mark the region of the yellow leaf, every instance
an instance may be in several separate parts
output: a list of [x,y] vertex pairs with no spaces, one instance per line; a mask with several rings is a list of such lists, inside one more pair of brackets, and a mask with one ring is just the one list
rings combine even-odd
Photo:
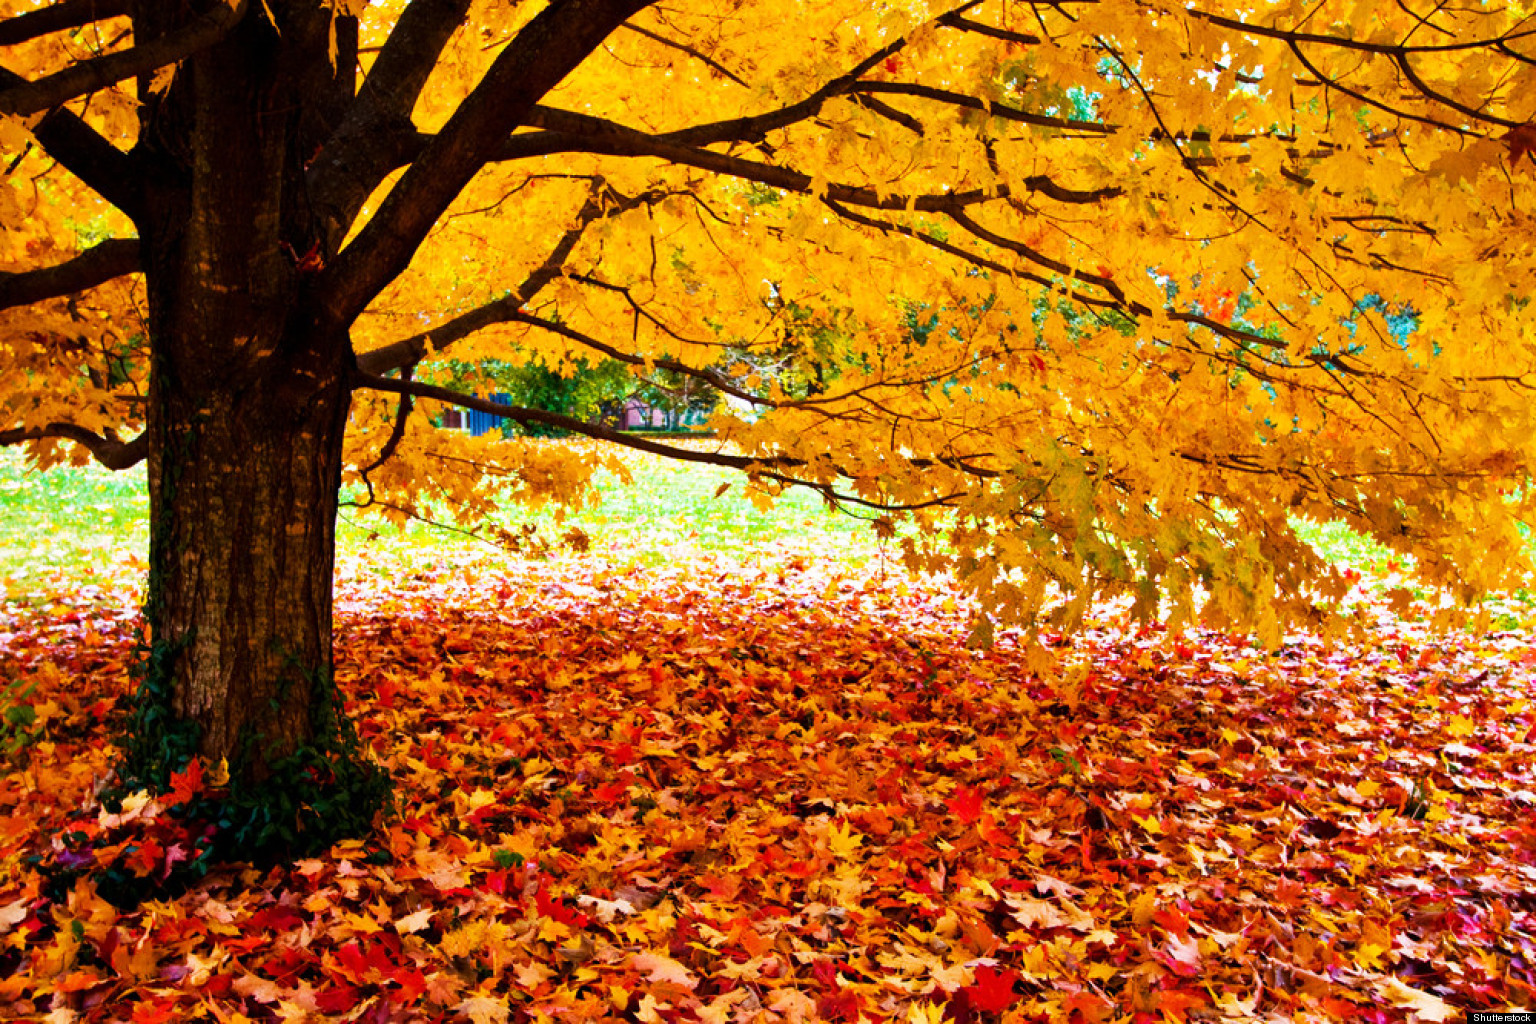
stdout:
[[343,912],[341,916],[342,922],[350,928],[354,934],[368,935],[381,931],[382,927],[372,916]]
[[929,1002],[925,1001],[911,1004],[908,1009],[906,1020],[911,1024],[942,1024],[945,1016],[943,1006]]
[[1465,738],[1471,736],[1476,730],[1475,722],[1468,717],[1458,714],[1453,714],[1445,731],[1455,738]]
[[840,858],[849,858],[855,854],[863,842],[863,837],[852,830],[851,824],[845,823],[841,826],[831,824],[827,830],[828,849],[836,856]]
[[666,1009],[670,1009],[671,1004],[658,1001],[653,994],[648,993],[642,997],[636,1012],[636,1017],[645,1024],[660,1024],[665,1020],[660,1011]]
[[455,1011],[468,1017],[475,1024],[505,1024],[509,1016],[509,1004],[504,998],[481,995],[477,995],[464,1000],[455,1007]]
[[434,912],[433,907],[425,907],[394,921],[394,928],[400,934],[412,934],[426,929]]
[[1395,1007],[1412,1010],[1421,1020],[1433,1022],[1443,1022],[1456,1012],[1451,1006],[1432,994],[1412,988],[1394,976],[1377,983],[1376,988],[1377,994],[1386,999]]
[[1390,950],[1386,947],[1369,941],[1358,944],[1354,952],[1353,958],[1356,964],[1367,970],[1380,971],[1384,969],[1381,960],[1382,955]]

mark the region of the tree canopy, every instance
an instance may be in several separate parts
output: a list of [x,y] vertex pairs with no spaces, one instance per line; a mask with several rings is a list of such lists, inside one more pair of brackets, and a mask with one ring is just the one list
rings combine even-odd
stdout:
[[[488,408],[473,368],[491,360],[566,369],[618,359],[640,383],[670,373],[718,391],[717,449],[673,454],[740,466],[766,491],[796,482],[900,532],[914,567],[958,571],[1002,616],[1070,621],[1092,597],[1126,594],[1151,611],[1161,599],[1275,636],[1284,620],[1313,619],[1344,584],[1292,531],[1291,516],[1345,522],[1411,557],[1424,580],[1455,584],[1462,599],[1522,579],[1533,448],[1536,23],[1527,7],[1327,0],[1306,3],[1004,2],[925,3],[578,0],[515,4],[443,0],[217,2],[166,9],[129,0],[7,1],[0,29],[1,195],[0,443],[26,443],[40,464],[90,455],[122,467],[149,454],[153,350],[196,319],[203,297],[248,290],[251,315],[296,316],[273,296],[301,292],[307,322],[349,337],[344,479],[386,516],[405,517],[442,498],[473,520],[508,481],[529,501],[578,502],[598,457],[539,442],[472,437],[433,426],[444,407]],[[276,363],[292,353],[239,331],[225,348],[191,340],[184,356],[222,374]],[[540,410],[513,408],[511,418],[656,450],[678,448]],[[265,92],[240,103],[211,95],[210,74],[261,63]],[[198,204],[231,180],[277,205]],[[175,223],[179,249],[146,252],[140,240]],[[286,157],[244,141],[285,132]],[[155,325],[173,290],[190,310]],[[220,255],[230,234],[244,239],[245,262]],[[231,165],[223,138],[257,164]]]

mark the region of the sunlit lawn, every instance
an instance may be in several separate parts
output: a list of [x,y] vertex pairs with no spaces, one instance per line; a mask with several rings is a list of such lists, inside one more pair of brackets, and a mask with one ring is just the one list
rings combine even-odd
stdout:
[[[601,502],[558,521],[550,512],[533,515],[515,504],[507,506],[473,536],[454,526],[447,509],[432,510],[445,526],[411,522],[402,529],[345,508],[337,534],[341,559],[365,561],[372,573],[406,572],[417,565],[442,559],[467,560],[527,559],[570,552],[564,537],[575,527],[590,540],[592,554],[623,564],[654,565],[708,553],[745,561],[792,552],[860,565],[882,560],[894,566],[900,555],[894,544],[881,544],[864,519],[827,508],[817,494],[793,488],[762,509],[749,498],[745,477],[737,471],[624,452],[632,478],[630,485],[603,471],[596,478]],[[91,594],[92,585],[117,585],[143,571],[148,545],[148,499],[143,465],[117,474],[95,465],[30,471],[19,449],[0,450],[0,595],[29,602],[57,599],[66,592]],[[1378,577],[1398,568],[1391,552],[1340,525],[1297,524],[1301,534],[1335,563]],[[1511,629],[1531,602],[1523,595],[1495,602],[1496,622]],[[526,526],[535,527],[534,541],[512,549],[494,542],[498,529],[522,537]]]
[[[364,556],[374,564],[397,562],[403,567],[440,557],[535,558],[544,543],[556,554],[569,549],[563,538],[573,527],[588,536],[594,553],[651,564],[700,552],[739,555],[786,548],[859,562],[882,558],[881,547],[864,520],[827,509],[819,496],[803,490],[782,494],[769,509],[758,508],[747,496],[745,476],[733,470],[672,461],[637,453],[626,453],[633,481],[628,486],[608,472],[599,473],[600,504],[557,520],[552,514],[531,515],[515,504],[507,507],[474,538],[459,529],[413,522],[402,529],[345,508],[337,535],[341,557]],[[79,586],[121,578],[124,567],[142,566],[147,553],[149,503],[143,466],[115,473],[94,465],[31,472],[18,449],[0,449],[0,588],[15,598],[48,590],[61,579]],[[494,526],[520,536],[525,525],[534,525],[536,541],[513,551],[494,543]],[[432,510],[445,524],[454,524],[446,509]]]

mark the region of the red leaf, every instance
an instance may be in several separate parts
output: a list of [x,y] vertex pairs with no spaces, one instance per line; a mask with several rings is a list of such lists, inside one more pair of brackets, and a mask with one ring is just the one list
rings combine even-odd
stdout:
[[134,1008],[131,1020],[133,1024],[165,1024],[182,1016],[182,1009],[173,1001],[168,1000],[163,1002],[153,1003],[146,1002],[137,1004]]
[[1151,918],[1170,932],[1183,937],[1187,936],[1189,925],[1187,917],[1176,908],[1168,908],[1155,911]]
[[970,824],[976,821],[980,816],[982,804],[982,795],[980,791],[972,787],[961,787],[952,795],[947,803],[949,810],[964,824]]
[[321,1012],[329,1014],[338,1014],[353,1008],[361,1001],[360,989],[350,985],[339,985],[318,993],[315,997],[316,1006]]
[[858,997],[855,993],[846,990],[835,996],[824,996],[817,1003],[818,1015],[827,1020],[839,1020],[849,1022],[859,1021],[861,1014]]
[[1509,150],[1511,165],[1518,164],[1522,156],[1527,156],[1536,164],[1536,122],[1513,129],[1503,138]]
[[1017,971],[1002,971],[986,964],[975,969],[975,984],[965,990],[973,1007],[986,1012],[1001,1012],[1013,1005],[1019,997],[1014,988],[1014,984],[1021,977]]
[[170,780],[175,804],[186,804],[203,791],[204,785],[204,773],[201,758],[193,757],[187,764],[184,771],[173,773]]

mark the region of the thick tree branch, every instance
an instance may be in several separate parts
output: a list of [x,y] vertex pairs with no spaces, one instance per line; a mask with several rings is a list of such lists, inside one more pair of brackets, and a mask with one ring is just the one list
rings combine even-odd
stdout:
[[942,26],[988,37],[1020,45],[1037,45],[1042,42],[1042,38],[1034,35],[1010,31],[965,18],[959,13],[954,12],[941,16],[936,21]]
[[138,239],[110,239],[97,245],[60,264],[27,272],[0,273],[0,310],[66,295],[97,286],[107,281],[140,270]]
[[73,441],[86,448],[99,463],[112,470],[126,469],[143,460],[148,455],[148,433],[143,433],[126,443],[111,435],[103,436],[75,424],[56,422],[41,428],[16,428],[0,431],[0,447],[12,446],[34,440],[55,438]]
[[53,33],[63,31],[128,13],[128,0],[63,0],[58,3],[21,14],[0,23],[0,46],[11,46]]
[[536,424],[553,427],[649,453],[679,460],[756,472],[777,467],[790,467],[804,464],[799,460],[783,457],[762,460],[716,452],[703,452],[671,446],[564,415],[543,410],[504,405],[446,388],[414,381],[404,381],[360,372],[354,376],[354,387],[435,400],[512,420],[523,425]]
[[920,136],[927,134],[923,123],[916,118],[869,95],[857,95],[854,102]]
[[[786,475],[782,470],[808,466],[804,460],[786,456],[757,458],[681,448],[544,410],[505,405],[438,386],[359,373],[353,376],[353,387],[431,399],[508,419],[523,425],[536,424],[564,429],[569,432],[670,459],[742,470],[753,476],[766,478],[791,486],[804,486],[824,495],[829,501],[849,503],[887,511],[911,510],[950,503],[959,493],[948,494],[925,502],[909,504],[888,504],[837,491],[829,483]],[[932,460],[913,460],[913,466],[935,465]],[[992,472],[971,470],[973,476],[994,476]]]
[[[531,112],[528,121],[551,132],[514,135],[505,141],[495,159],[510,160],[557,152],[583,152],[614,156],[652,157],[801,194],[813,193],[814,178],[796,170],[676,143],[675,136],[653,136],[600,118],[542,107]],[[959,208],[1016,194],[1007,186],[961,192],[920,195],[891,195],[872,188],[828,183],[823,194],[834,201],[875,209],[933,212]],[[1121,196],[1124,190],[1116,186],[1085,190],[1067,188],[1040,174],[1019,180],[1021,191],[1042,194],[1063,203],[1090,204]]]
[[[115,147],[76,115],[65,109],[56,109],[42,119],[33,130],[33,136],[47,154],[110,203],[130,217],[136,216],[140,206],[140,187],[138,170],[132,158]],[[0,68],[0,92],[26,82],[21,77],[4,68]]]
[[248,0],[236,0],[232,6],[220,2],[212,11],[177,30],[139,46],[82,62],[38,80],[0,89],[0,114],[26,116],[58,106],[69,100],[187,58],[217,43],[243,18]]
[[882,94],[912,96],[937,102],[953,107],[982,112],[1009,121],[1100,136],[1113,134],[1121,130],[1118,126],[1097,122],[1035,114],[1002,104],[986,103],[975,97],[917,83],[895,82],[856,82],[846,90],[848,95],[855,96]]
[[630,16],[648,5],[651,0],[563,0],[545,8],[503,49],[485,76],[421,153],[357,237],[332,261],[317,281],[316,293],[329,320],[338,326],[349,324],[381,290],[401,273],[440,216],[538,102]]
[[338,238],[343,235],[365,200],[392,170],[408,162],[417,151],[411,113],[446,44],[465,19],[471,0],[413,0],[403,12],[371,67],[345,120],[322,148],[308,171],[312,203],[324,214],[331,232]]

